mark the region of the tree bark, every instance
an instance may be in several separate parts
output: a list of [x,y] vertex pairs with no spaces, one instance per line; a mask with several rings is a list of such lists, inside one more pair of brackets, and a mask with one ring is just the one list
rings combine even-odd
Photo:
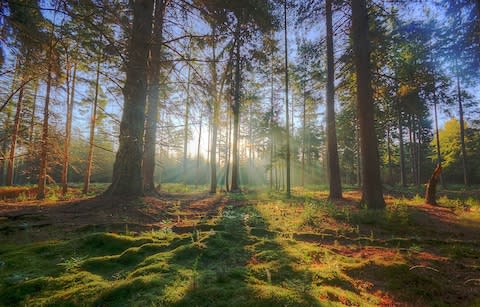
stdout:
[[[63,156],[62,175],[61,182],[62,180],[62,194],[65,195],[68,189],[68,179],[69,157],[69,151],[71,139],[71,131],[74,101],[75,88],[77,67],[77,63],[75,62],[73,68],[71,92],[70,94],[67,93],[67,107],[66,128],[66,134],[65,139]],[[67,92],[68,92],[70,88],[69,81],[70,67],[67,67],[67,78],[66,82],[67,86]]]
[[[441,148],[439,134],[438,122],[437,105],[438,103],[436,93],[436,86],[434,83],[434,111],[435,131],[436,142],[437,158],[437,165],[442,166]],[[444,187],[444,182],[443,177],[440,173],[440,178],[441,186]]]
[[214,26],[212,30],[212,35],[213,39],[212,46],[212,61],[211,65],[212,85],[211,83],[212,89],[213,110],[212,127],[211,133],[210,154],[210,193],[215,195],[217,186],[216,166],[217,144],[217,133],[219,122],[220,105],[217,91],[218,81],[217,77],[216,54],[216,43],[215,39],[216,33],[216,27]]
[[362,160],[362,198],[361,202],[366,205],[369,209],[383,209],[385,205],[382,192],[382,185],[380,176],[378,147],[374,124],[374,111],[373,94],[371,82],[370,53],[370,44],[368,36],[369,27],[368,18],[368,14],[365,0],[351,0],[352,14],[352,29],[354,60],[356,72],[357,110],[360,129],[360,141]]
[[32,181],[33,174],[32,170],[34,166],[33,165],[34,162],[32,158],[34,153],[34,132],[35,124],[36,104],[38,91],[39,83],[40,82],[36,81],[34,87],[34,92],[32,102],[32,112],[30,121],[29,125],[29,137],[28,141],[29,147],[28,151],[29,155],[29,164],[28,162],[29,169],[27,173],[28,175],[28,182],[31,183]]
[[155,159],[157,132],[158,110],[160,91],[161,49],[163,38],[163,31],[164,17],[166,6],[166,0],[155,0],[154,19],[152,41],[152,45],[150,51],[150,64],[148,76],[147,110],[145,128],[145,142],[143,156],[143,188],[145,193],[156,193],[156,189],[154,177],[155,169]]
[[303,114],[302,119],[303,123],[302,132],[302,147],[301,168],[302,168],[301,175],[301,182],[303,189],[305,186],[305,161],[306,141],[306,88],[305,90],[306,85],[304,83],[303,88]]
[[203,111],[202,109],[200,112],[199,131],[198,141],[197,148],[197,152],[196,171],[196,185],[200,184],[199,183],[200,177],[200,150],[202,133]]
[[[186,101],[184,119],[184,133],[183,156],[183,183],[186,184],[187,182],[187,162],[188,154],[187,156],[188,144],[188,137],[189,131],[188,127],[189,115],[190,109],[189,111],[190,103],[190,95],[191,71],[190,62],[189,64],[187,78]],[[190,57],[190,49],[188,57]]]
[[99,90],[100,63],[100,59],[98,59],[97,64],[96,71],[95,88],[95,92],[94,99],[92,107],[90,123],[89,148],[85,173],[84,176],[84,181],[83,192],[84,194],[88,193],[89,189],[90,181],[92,170],[93,163],[94,143],[95,132],[97,115],[97,111]]
[[467,161],[466,149],[465,140],[465,130],[464,115],[462,98],[459,71],[457,59],[455,59],[456,70],[458,105],[459,109],[460,131],[460,137],[462,157],[462,161],[464,185],[468,187],[469,183]]
[[286,190],[287,198],[291,196],[290,170],[291,167],[290,162],[290,146],[289,111],[289,104],[288,100],[289,86],[289,82],[288,59],[288,42],[287,19],[287,2],[288,1],[284,0],[284,27],[285,59],[285,97],[286,119],[286,178]]
[[426,204],[435,205],[437,205],[436,198],[436,186],[441,173],[442,169],[441,165],[437,165],[427,185],[427,187],[425,196],[425,200]]
[[326,42],[327,48],[327,71],[326,94],[326,105],[327,139],[327,154],[328,168],[329,190],[329,199],[333,200],[342,198],[342,192],[340,172],[337,144],[336,126],[335,119],[334,85],[335,75],[334,77],[335,69],[334,64],[333,41],[332,10],[332,0],[326,0],[326,24],[327,38]]
[[[232,166],[232,173],[231,192],[240,192],[239,179],[239,149],[238,145],[239,139],[239,133],[240,111],[240,89],[241,75],[240,68],[241,70],[240,47],[240,40],[237,36],[236,49],[235,79],[234,96],[234,101],[232,106],[233,120],[233,131]],[[239,35],[239,32],[236,34]]]
[[18,98],[16,111],[15,113],[13,129],[9,155],[7,167],[6,183],[7,187],[13,185],[14,175],[14,164],[17,141],[20,125],[21,114],[23,106],[24,87],[23,85],[20,89]]
[[153,0],[136,0],[133,5],[133,22],[131,34],[128,46],[128,61],[126,67],[126,79],[125,86],[123,90],[124,96],[124,108],[120,126],[119,148],[115,160],[112,179],[112,183],[106,192],[107,196],[139,196],[143,195],[142,161],[143,155],[143,140],[145,128],[145,115],[147,80],[147,70],[148,54],[150,49],[152,28]]
[[230,112],[228,112],[228,119],[229,125],[227,130],[226,149],[226,159],[225,184],[225,188],[228,193],[230,190],[229,182],[230,170],[230,155],[231,139],[232,121]]
[[46,182],[48,162],[47,159],[48,148],[49,126],[49,111],[50,95],[52,80],[52,60],[51,49],[48,58],[49,63],[48,64],[47,74],[46,89],[44,108],[43,117],[42,138],[41,149],[40,166],[38,180],[38,186],[37,199],[41,200],[45,198],[46,194]]

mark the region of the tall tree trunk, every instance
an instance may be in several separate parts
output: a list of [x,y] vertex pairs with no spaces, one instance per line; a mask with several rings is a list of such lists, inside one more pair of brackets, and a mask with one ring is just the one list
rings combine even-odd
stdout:
[[[4,121],[3,133],[3,137],[0,155],[0,185],[4,185],[7,182],[5,174],[5,162],[8,161],[7,146],[8,148],[8,138],[7,136],[10,129],[11,119],[12,114],[10,108],[6,108],[5,112],[6,114],[6,118]],[[10,92],[14,92],[16,86],[18,74],[20,73],[20,64],[18,58],[15,58],[15,66],[14,64],[15,69],[13,73],[11,84]],[[3,112],[3,107],[1,107],[0,112]],[[7,103],[5,103],[4,106],[7,107]]]
[[468,171],[467,162],[466,148],[465,141],[465,130],[464,115],[462,98],[460,80],[460,74],[457,59],[455,59],[456,71],[457,91],[458,105],[459,109],[460,131],[460,137],[462,157],[463,176],[464,178],[464,185],[467,186],[469,185]]
[[409,115],[409,130],[410,141],[411,163],[411,170],[412,174],[413,182],[416,186],[417,182],[418,184],[417,179],[417,168],[416,170],[417,164],[417,144],[416,137],[415,130],[416,132],[415,125],[414,115]]
[[391,144],[391,140],[390,125],[388,125],[387,130],[387,148],[388,166],[388,183],[390,184],[392,183],[393,175],[392,159]]
[[203,114],[203,110],[200,111],[199,131],[199,132],[197,148],[197,152],[196,171],[196,185],[200,184],[199,183],[200,177],[200,151],[202,132],[202,128]]
[[14,123],[12,133],[12,137],[11,141],[7,167],[6,183],[7,187],[13,185],[14,175],[14,164],[17,141],[20,125],[21,114],[23,106],[24,87],[23,85],[20,89],[17,104],[17,106],[14,119]]
[[49,63],[48,64],[47,74],[46,89],[44,108],[43,116],[42,139],[41,147],[40,166],[38,180],[38,186],[37,199],[44,199],[46,195],[46,182],[48,162],[47,159],[48,148],[49,126],[49,114],[50,94],[52,82],[52,50],[50,50],[48,58]]
[[133,22],[130,39],[128,45],[128,62],[126,66],[126,79],[125,86],[123,90],[124,96],[124,107],[120,127],[119,148],[116,157],[113,170],[112,182],[105,195],[114,196],[120,195],[125,196],[138,196],[143,195],[142,161],[143,155],[143,140],[145,128],[145,114],[147,82],[147,65],[152,35],[152,30],[153,0],[136,0],[133,5]]
[[32,101],[32,110],[31,117],[29,125],[28,142],[29,146],[28,150],[29,156],[29,161],[28,166],[29,170],[27,171],[28,177],[28,182],[31,183],[33,179],[33,174],[32,170],[34,166],[34,162],[32,158],[34,153],[35,148],[34,147],[34,132],[35,124],[36,106],[39,83],[38,81],[35,81],[33,98]]
[[[437,103],[438,103],[436,94],[436,90],[434,87],[434,111],[435,131],[436,144],[437,156],[437,165],[441,167],[442,165],[441,148],[439,135],[438,120],[437,107]],[[442,187],[444,187],[444,182],[443,177],[440,173],[440,182]]]
[[163,38],[163,29],[164,17],[166,6],[166,0],[155,0],[154,20],[152,40],[152,45],[150,51],[150,64],[148,76],[147,110],[145,128],[145,142],[143,156],[143,188],[145,193],[155,194],[156,190],[154,177],[155,171],[155,157],[157,137],[158,108],[160,92],[161,49]]
[[356,181],[357,179],[357,185],[360,187],[362,184],[362,166],[361,161],[360,136],[358,120],[357,120],[355,124],[355,129],[357,148],[356,156],[357,160],[357,176]]
[[66,134],[65,139],[63,156],[62,175],[62,192],[64,196],[67,192],[68,188],[68,179],[69,157],[69,151],[71,139],[71,131],[74,102],[75,86],[76,80],[77,64],[75,61],[73,68],[72,84],[71,88],[71,92],[72,93],[68,94],[70,88],[69,81],[70,68],[71,67],[67,66],[67,78],[66,83],[67,87],[67,106],[66,129]]
[[[187,94],[186,101],[184,119],[184,133],[183,156],[183,183],[186,184],[187,182],[187,164],[188,152],[187,154],[189,128],[188,128],[190,100],[190,96],[191,70],[190,63],[188,63],[187,83],[186,96]],[[189,53],[188,57],[190,57],[190,51],[189,49]]]
[[289,86],[289,82],[288,59],[288,42],[287,19],[287,0],[284,0],[284,27],[285,59],[285,97],[286,119],[286,147],[287,145],[286,152],[286,190],[287,198],[291,196],[290,170],[291,165],[290,164],[290,146],[289,111],[289,104],[288,100]]
[[335,72],[334,62],[333,43],[332,9],[332,0],[326,0],[326,24],[327,38],[326,42],[327,48],[327,71],[326,94],[326,102],[327,142],[327,155],[329,187],[329,194],[328,198],[333,200],[342,198],[342,192],[340,172],[337,144],[335,116],[334,88]]
[[365,0],[351,0],[352,14],[352,30],[354,57],[354,61],[356,70],[357,110],[358,118],[360,126],[360,140],[362,160],[362,203],[366,204],[369,209],[383,209],[385,205],[382,192],[382,185],[380,176],[378,147],[374,124],[374,113],[373,94],[371,82],[370,53],[370,42],[368,36],[369,27],[368,20],[368,13]]
[[85,173],[84,176],[84,181],[83,192],[84,194],[88,193],[90,184],[90,180],[92,171],[93,164],[94,142],[96,124],[97,116],[97,112],[99,89],[100,65],[100,59],[98,59],[97,64],[96,70],[95,89],[95,94],[91,114],[90,125],[89,148]]
[[274,64],[273,60],[274,56],[273,47],[272,49],[271,57],[270,78],[270,111],[269,126],[270,148],[270,190],[273,190],[273,184],[274,180],[273,176],[273,172],[274,164],[273,166],[274,156],[274,135],[273,131],[274,109]]
[[213,39],[212,46],[212,61],[211,65],[212,83],[211,85],[212,87],[213,113],[212,124],[211,140],[210,149],[210,193],[212,194],[216,193],[217,184],[216,167],[217,143],[217,132],[219,123],[220,107],[219,99],[217,91],[218,81],[217,77],[216,54],[216,43],[215,39],[216,33],[216,27],[214,26],[212,30],[212,35]]
[[306,94],[305,83],[303,86],[303,111],[302,122],[303,120],[302,129],[302,147],[301,168],[302,168],[301,175],[301,181],[302,187],[305,187],[305,161],[306,141]]
[[420,116],[419,114],[417,119],[418,121],[417,129],[418,127],[417,134],[418,132],[417,137],[417,185],[420,186],[421,182],[421,178],[422,172],[421,174],[422,160],[422,153],[421,149],[422,147],[422,143],[421,132],[422,128]]
[[[238,144],[239,140],[239,133],[240,111],[240,89],[241,75],[240,68],[241,70],[240,47],[240,40],[238,36],[237,37],[236,48],[235,81],[234,96],[234,100],[232,108],[233,116],[233,132],[232,165],[232,175],[231,192],[240,192],[239,181],[239,148]],[[239,35],[239,32],[236,33]]]
[[230,190],[229,182],[230,168],[230,159],[231,153],[230,155],[231,139],[231,134],[232,124],[231,113],[227,111],[229,125],[227,131],[226,154],[226,159],[225,184],[226,191],[229,192]]

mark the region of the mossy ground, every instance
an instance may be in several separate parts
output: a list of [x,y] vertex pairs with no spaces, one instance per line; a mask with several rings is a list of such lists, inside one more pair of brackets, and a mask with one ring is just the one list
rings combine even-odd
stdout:
[[[334,203],[326,201],[326,193],[313,190],[294,189],[293,198],[287,199],[281,194],[262,191],[218,196],[197,196],[195,191],[164,196],[162,207],[148,199],[130,200],[126,206],[140,206],[143,213],[154,218],[127,218],[121,226],[115,215],[131,211],[113,211],[111,231],[103,231],[107,224],[78,228],[68,227],[67,233],[59,234],[66,221],[38,229],[39,234],[48,231],[48,235],[32,235],[33,229],[16,227],[16,235],[1,235],[0,258],[0,306],[43,305],[78,306],[316,306],[355,305],[368,306],[401,304],[412,305],[480,305],[480,204],[474,197],[465,208],[465,201],[448,198],[441,200],[442,207],[425,207],[418,198],[387,197],[388,208],[381,213],[358,208],[359,192],[345,192],[345,200]],[[9,214],[1,223],[25,223],[26,216]]]

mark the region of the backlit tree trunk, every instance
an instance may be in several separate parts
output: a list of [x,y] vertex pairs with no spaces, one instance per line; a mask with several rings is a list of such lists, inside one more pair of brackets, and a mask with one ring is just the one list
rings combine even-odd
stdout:
[[156,193],[154,176],[155,170],[155,153],[157,133],[158,110],[160,86],[161,47],[163,39],[163,26],[166,2],[163,0],[155,0],[155,7],[152,44],[150,52],[149,82],[146,120],[145,141],[143,157],[143,186],[145,193]]
[[[184,125],[184,133],[183,156],[183,181],[185,185],[187,182],[187,171],[188,145],[188,141],[189,129],[188,127],[190,107],[190,91],[191,75],[191,71],[190,62],[189,64],[187,78],[187,84],[186,95],[187,95],[185,104]],[[189,55],[188,55],[190,58],[190,49],[189,51]],[[189,48],[191,48],[190,45]]]
[[24,87],[23,85],[20,89],[18,98],[16,111],[15,113],[14,122],[11,141],[7,167],[6,183],[7,187],[13,185],[14,173],[14,164],[17,141],[20,125],[20,119],[23,106]]
[[212,128],[211,132],[210,155],[210,193],[215,194],[217,186],[216,167],[217,143],[217,131],[219,123],[219,115],[220,109],[219,98],[217,92],[217,88],[218,82],[217,77],[216,54],[216,45],[215,41],[216,29],[214,25],[212,35],[213,39],[212,46],[212,53],[213,53],[211,66],[212,84],[211,83],[212,91],[213,109]]
[[[62,193],[66,195],[68,188],[68,179],[69,157],[69,150],[71,139],[71,131],[74,101],[75,88],[77,67],[77,63],[74,63],[73,70],[72,80],[71,93],[69,94],[67,93],[67,106],[66,129],[66,134],[65,139],[63,156],[62,177]],[[67,67],[67,79],[66,83],[67,87],[67,92],[69,91],[69,81],[68,79],[70,67]]]
[[119,147],[115,160],[112,179],[112,183],[106,192],[106,195],[113,196],[121,195],[124,196],[138,196],[143,195],[142,161],[143,155],[143,140],[145,128],[145,114],[147,82],[147,64],[151,41],[153,6],[153,0],[136,0],[133,5],[133,23],[130,38],[128,45],[128,61],[126,65],[126,82],[123,90],[124,96],[124,105],[120,128]]
[[287,2],[288,1],[284,0],[284,27],[285,59],[285,97],[286,119],[286,178],[286,191],[287,197],[291,197],[290,169],[291,167],[290,154],[290,140],[289,117],[289,105],[288,101],[289,85],[288,59],[288,43],[287,20]]
[[42,137],[39,175],[38,178],[38,186],[37,199],[44,199],[46,194],[46,182],[48,162],[47,161],[48,144],[49,124],[49,114],[50,94],[52,82],[52,56],[51,53],[48,57],[48,66],[47,73],[46,90],[44,108],[43,116]]
[[100,64],[100,59],[98,59],[97,63],[95,85],[95,91],[93,104],[91,114],[90,125],[89,146],[89,150],[88,152],[86,168],[84,176],[84,180],[83,193],[88,193],[93,163],[94,143],[97,114],[98,99],[99,89]]
[[351,0],[352,14],[352,31],[354,58],[356,73],[357,111],[360,129],[360,143],[362,159],[362,198],[361,202],[367,205],[371,209],[381,209],[385,207],[382,191],[382,185],[380,177],[378,145],[374,125],[374,114],[373,93],[371,83],[370,52],[370,44],[368,36],[368,13],[365,0]]
[[232,175],[231,192],[240,192],[239,181],[239,152],[238,148],[239,136],[240,109],[240,84],[241,80],[240,63],[240,42],[241,41],[237,40],[236,45],[236,56],[235,79],[234,100],[232,108],[233,118],[233,135],[232,158]]
[[460,74],[458,66],[457,59],[455,59],[456,70],[457,91],[458,105],[459,109],[460,131],[460,137],[462,157],[462,162],[464,182],[464,185],[469,185],[468,175],[467,158],[466,154],[465,135],[465,130],[464,115],[462,97],[460,82]]
[[326,11],[327,51],[327,69],[326,98],[327,144],[328,177],[329,179],[329,199],[341,199],[342,197],[341,179],[337,146],[337,142],[335,116],[334,89],[335,70],[334,65],[333,40],[332,11],[332,0],[326,0]]

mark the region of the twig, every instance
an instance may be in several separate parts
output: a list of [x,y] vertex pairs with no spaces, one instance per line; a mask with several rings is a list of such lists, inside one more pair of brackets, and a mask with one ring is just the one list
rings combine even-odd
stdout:
[[472,281],[475,282],[480,283],[480,279],[469,279],[465,281],[464,284],[466,284]]
[[436,272],[438,272],[440,271],[436,269],[428,266],[421,265],[418,265],[410,267],[409,271],[410,269],[410,271],[417,268],[422,268],[429,269]]

